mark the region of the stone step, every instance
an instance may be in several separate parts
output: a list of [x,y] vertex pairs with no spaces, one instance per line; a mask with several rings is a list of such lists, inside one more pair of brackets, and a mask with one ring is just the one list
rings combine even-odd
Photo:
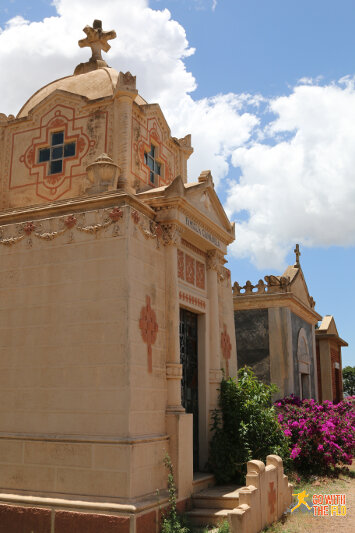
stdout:
[[207,473],[195,472],[193,478],[193,494],[197,493],[201,491],[214,486],[215,484],[215,479],[213,475],[214,474]]
[[192,495],[193,507],[196,508],[203,508],[226,509],[233,509],[239,505],[239,492],[241,488],[234,485],[232,486],[219,486],[206,489]]
[[187,518],[190,524],[194,526],[217,526],[221,524],[225,520],[227,520],[231,510],[210,508],[200,508],[196,509],[192,509],[186,513]]

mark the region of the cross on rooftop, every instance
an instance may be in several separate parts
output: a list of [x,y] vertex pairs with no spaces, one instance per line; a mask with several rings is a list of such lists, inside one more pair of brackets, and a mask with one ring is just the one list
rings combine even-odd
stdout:
[[299,244],[296,244],[296,246],[294,250],[294,252],[296,256],[296,262],[294,266],[299,268],[300,266],[300,260],[299,260],[301,253],[299,249]]
[[78,41],[79,47],[91,47],[92,52],[92,56],[90,61],[96,61],[98,60],[103,61],[101,54],[101,50],[104,50],[106,53],[111,47],[107,41],[116,38],[116,33],[114,30],[108,31],[102,31],[102,21],[98,20],[94,20],[92,28],[87,24],[83,30],[87,37]]

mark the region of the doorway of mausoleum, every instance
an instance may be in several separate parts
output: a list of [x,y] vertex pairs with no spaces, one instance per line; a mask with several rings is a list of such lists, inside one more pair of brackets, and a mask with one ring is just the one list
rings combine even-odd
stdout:
[[185,409],[187,413],[193,414],[193,463],[194,471],[199,471],[199,422],[198,417],[199,413],[198,404],[198,315],[187,310],[180,308],[180,361],[182,365],[182,378],[181,387],[182,405]]

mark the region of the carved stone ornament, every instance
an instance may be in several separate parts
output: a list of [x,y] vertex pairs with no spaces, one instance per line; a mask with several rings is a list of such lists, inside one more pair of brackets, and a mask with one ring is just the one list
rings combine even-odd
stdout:
[[226,323],[225,325],[224,323],[223,331],[221,333],[221,347],[223,358],[225,359],[226,363],[226,376],[229,377],[229,360],[231,357],[231,351],[232,347],[229,334],[228,335]]
[[206,264],[207,270],[213,270],[219,273],[221,265],[220,256],[217,250],[211,250],[207,251],[207,259]]
[[[95,235],[96,238],[100,232],[107,231],[110,226],[112,229],[112,236],[117,236],[121,233],[118,223],[123,217],[123,210],[118,207],[114,207],[97,212],[98,220],[93,223],[87,223],[86,213],[72,214],[52,219],[43,220],[35,223],[31,221],[6,227],[4,225],[0,230],[0,245],[9,247],[15,245],[27,237],[27,244],[30,248],[33,243],[33,238],[43,241],[49,242],[65,234],[69,236],[68,242],[72,242],[74,238],[74,231]],[[53,225],[58,226],[53,230]]]
[[110,190],[113,190],[117,189],[118,178],[121,170],[119,168],[108,155],[103,153],[92,163],[86,168],[89,181],[91,182],[91,186],[86,189],[87,194],[96,194]]
[[181,227],[176,224],[161,224],[162,232],[162,239],[163,243],[166,247],[171,245],[176,246],[180,244],[181,235],[183,231]]
[[139,325],[143,341],[147,344],[148,356],[148,373],[152,373],[152,346],[156,340],[158,329],[158,324],[156,320],[156,315],[154,311],[151,307],[151,303],[150,296],[146,295],[146,306],[142,307],[140,316]]
[[103,59],[101,53],[102,50],[108,52],[111,47],[107,41],[116,38],[116,33],[114,30],[108,31],[102,31],[102,22],[99,20],[94,20],[92,28],[88,24],[83,30],[87,37],[78,41],[79,47],[91,47],[92,55],[89,61],[85,63],[80,63],[75,69],[74,74],[77,75],[101,68],[108,67],[107,63]]

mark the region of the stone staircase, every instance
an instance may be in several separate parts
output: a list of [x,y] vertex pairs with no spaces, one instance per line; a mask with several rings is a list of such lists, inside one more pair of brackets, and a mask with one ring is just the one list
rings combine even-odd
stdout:
[[194,526],[217,526],[226,519],[228,520],[228,516],[234,508],[238,507],[239,503],[239,491],[242,487],[235,486],[215,486],[204,489],[194,493],[192,496],[192,505],[193,507],[187,514],[189,522]]

